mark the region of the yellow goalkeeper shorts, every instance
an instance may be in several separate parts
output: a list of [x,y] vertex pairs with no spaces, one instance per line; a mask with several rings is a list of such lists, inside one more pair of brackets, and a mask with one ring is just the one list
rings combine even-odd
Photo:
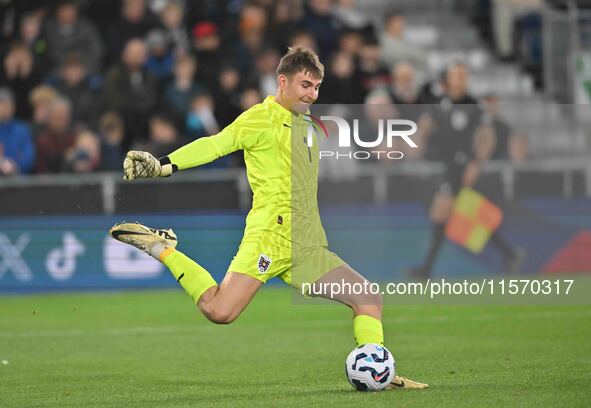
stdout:
[[278,277],[291,286],[300,290],[303,283],[313,283],[333,269],[346,263],[325,246],[307,246],[295,243],[278,234],[268,231],[259,231],[244,236],[237,253],[228,268],[228,272],[236,272],[245,274],[259,280],[264,283],[274,277]]

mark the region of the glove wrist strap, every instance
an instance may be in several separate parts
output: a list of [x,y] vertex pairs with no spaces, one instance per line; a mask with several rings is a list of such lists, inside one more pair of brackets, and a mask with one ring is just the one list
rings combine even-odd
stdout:
[[161,166],[161,170],[160,177],[168,177],[178,170],[178,166],[174,164],[171,163],[171,161],[168,156],[164,156],[159,159],[159,160]]

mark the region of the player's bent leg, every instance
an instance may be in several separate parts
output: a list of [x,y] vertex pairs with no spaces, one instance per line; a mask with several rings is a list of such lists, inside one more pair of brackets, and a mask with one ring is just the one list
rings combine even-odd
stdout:
[[[348,264],[343,264],[330,271],[321,278],[315,282],[316,288],[326,288],[325,293],[318,294],[319,296],[334,300],[347,305],[351,307],[354,315],[353,326],[356,344],[360,345],[370,343],[383,344],[384,339],[381,320],[383,305],[382,295],[379,293],[371,293],[369,282],[363,276],[354,270]],[[347,289],[356,287],[366,289],[360,292]]]
[[230,323],[236,319],[249,303],[259,289],[266,281],[288,269],[291,264],[290,254],[290,242],[280,235],[269,233],[257,232],[243,236],[238,252],[231,263],[224,278],[219,287],[212,288],[203,294],[197,305],[205,316],[214,323],[223,324]]
[[[364,344],[371,343],[384,344],[383,329],[381,319],[383,308],[383,300],[380,293],[372,293],[369,289],[362,293],[351,293],[344,291],[341,293],[330,292],[319,295],[347,305],[353,309],[354,317],[353,329],[354,329],[355,340],[358,346]],[[344,289],[345,284],[361,284],[361,287],[369,288],[369,283],[364,277],[349,266],[345,264],[332,270],[315,282],[317,288],[320,287],[330,288],[334,284],[342,285]],[[426,389],[429,385],[395,375],[387,389]]]
[[208,271],[181,252],[176,250],[177,238],[172,230],[157,229],[148,227],[137,223],[124,223],[113,226],[110,231],[111,236],[117,240],[133,246],[147,253],[167,266],[175,278],[192,298],[206,317],[211,321],[216,323],[225,324],[232,322],[243,310],[262,284],[262,282],[249,276],[230,272],[219,287]]
[[314,283],[315,288],[326,289],[321,291],[316,295],[326,298],[337,301],[349,306],[353,309],[354,316],[367,315],[379,320],[381,319],[383,302],[381,293],[372,293],[368,290],[361,293],[355,293],[344,289],[354,286],[368,288],[370,283],[360,274],[354,270],[347,264],[343,264],[328,272]]
[[202,295],[197,303],[198,307],[204,315],[211,321],[218,324],[228,324],[234,321],[247,306],[263,283],[259,280],[245,274],[233,272],[228,272],[219,286],[211,287]]

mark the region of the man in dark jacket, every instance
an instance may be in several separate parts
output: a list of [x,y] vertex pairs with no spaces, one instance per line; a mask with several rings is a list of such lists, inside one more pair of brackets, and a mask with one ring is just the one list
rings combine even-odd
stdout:
[[126,120],[125,124],[131,138],[136,140],[126,140],[123,144],[127,147],[134,141],[147,136],[147,122],[158,101],[158,89],[157,80],[145,69],[146,57],[146,47],[144,41],[140,39],[132,39],[126,45],[122,55],[121,63],[117,63],[107,72],[104,89],[105,102],[108,108],[117,111]]
[[103,52],[103,43],[92,23],[84,19],[80,18],[78,5],[75,0],[61,0],[55,10],[55,16],[47,24],[45,35],[47,39],[49,47],[50,58],[54,68],[58,68],[67,55],[72,54],[80,55],[85,62],[88,70],[91,73],[99,72],[101,68]]

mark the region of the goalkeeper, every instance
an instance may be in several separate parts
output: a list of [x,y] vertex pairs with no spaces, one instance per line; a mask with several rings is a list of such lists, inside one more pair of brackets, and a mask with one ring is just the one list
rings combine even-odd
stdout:
[[[203,314],[213,323],[228,324],[236,319],[267,280],[278,277],[293,287],[301,289],[303,283],[319,283],[318,287],[330,287],[324,283],[343,282],[364,284],[365,278],[355,271],[328,248],[326,237],[319,215],[317,199],[319,153],[309,109],[310,105],[315,102],[325,70],[317,57],[309,48],[291,48],[281,60],[277,69],[278,90],[276,96],[268,96],[263,102],[252,107],[243,113],[232,123],[216,135],[199,139],[158,160],[146,152],[130,151],[124,161],[124,178],[129,181],[138,178],[167,177],[178,171],[202,165],[240,149],[244,150],[247,175],[253,194],[253,205],[247,217],[245,232],[237,253],[232,261],[222,282],[218,285],[208,271],[176,249],[177,239],[173,231],[150,228],[137,223],[120,223],[109,230],[113,238],[139,248],[166,265]],[[358,345],[369,343],[383,344],[382,313],[382,300],[379,294],[345,294],[336,295],[326,294],[321,295],[351,307],[354,315],[353,328],[355,339]],[[396,375],[389,388],[426,388],[426,385]]]

